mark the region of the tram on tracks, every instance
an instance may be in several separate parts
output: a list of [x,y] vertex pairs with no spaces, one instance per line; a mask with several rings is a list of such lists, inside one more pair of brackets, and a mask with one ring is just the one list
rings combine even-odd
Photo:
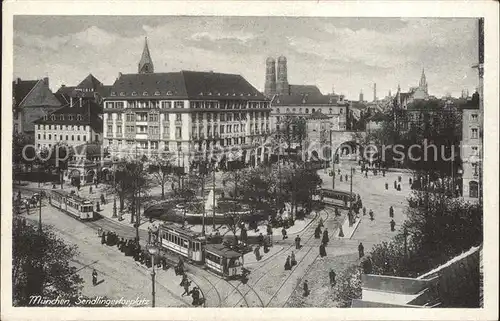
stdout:
[[92,201],[64,191],[52,191],[49,199],[49,203],[56,208],[69,215],[79,220],[85,221],[94,219],[94,206]]
[[205,250],[205,266],[217,274],[223,277],[228,278],[233,278],[241,276],[243,273],[243,266],[241,262],[242,254],[226,247],[222,244],[207,244]]
[[340,206],[344,206],[350,202],[350,201],[355,199],[355,194],[350,194],[349,192],[327,189],[320,189],[319,191],[319,195],[323,203]]
[[206,237],[198,233],[182,227],[173,223],[163,223],[158,229],[160,244],[161,248],[180,256],[192,263],[203,265],[208,269],[221,276],[229,278],[243,276],[245,272],[241,261],[243,254],[223,244],[208,244]]

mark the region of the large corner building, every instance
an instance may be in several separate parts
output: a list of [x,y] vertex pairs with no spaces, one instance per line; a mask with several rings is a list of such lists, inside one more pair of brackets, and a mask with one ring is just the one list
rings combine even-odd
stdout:
[[[108,147],[111,154],[120,157],[133,157],[138,154],[146,154],[152,157],[156,154],[167,153],[178,159],[178,165],[186,167],[199,158],[210,158],[217,161],[219,166],[224,166],[228,161],[237,160],[250,163],[263,161],[265,150],[258,147],[270,129],[270,111],[268,99],[240,75],[209,72],[183,71],[177,72],[155,73],[152,58],[146,41],[136,74],[120,74],[110,90],[109,96],[104,99],[103,132],[103,144]],[[231,149],[231,153],[223,152]]]

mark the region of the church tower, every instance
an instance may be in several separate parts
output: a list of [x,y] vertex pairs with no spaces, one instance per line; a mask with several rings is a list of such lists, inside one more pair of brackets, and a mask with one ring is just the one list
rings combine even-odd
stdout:
[[363,102],[364,101],[364,97],[363,92],[361,89],[359,96],[359,102]]
[[428,85],[426,81],[426,78],[424,69],[423,67],[421,78],[419,84],[419,89],[423,91],[426,94],[428,94]]
[[142,55],[140,61],[138,65],[138,72],[139,74],[146,73],[154,73],[154,68],[153,64],[149,50],[147,40],[147,36],[145,39],[145,44]]
[[285,95],[289,95],[289,86],[287,78],[287,61],[286,57],[282,56],[281,55],[278,59],[277,76],[277,82],[276,89],[278,94]]
[[274,58],[270,57],[266,59],[266,68],[265,87],[264,92],[267,97],[271,97],[275,95],[276,93],[276,62]]

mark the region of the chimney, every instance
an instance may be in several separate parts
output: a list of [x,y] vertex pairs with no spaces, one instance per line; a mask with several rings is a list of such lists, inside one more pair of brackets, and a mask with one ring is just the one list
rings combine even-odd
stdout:
[[70,107],[73,107],[73,98],[71,95],[70,100]]
[[48,77],[44,77],[43,80],[44,84],[48,87],[49,87],[49,78]]
[[377,100],[376,91],[376,83],[374,83],[374,89],[373,87],[374,93],[373,91],[374,96],[373,101],[376,101]]
[[79,101],[80,109],[82,106],[82,96],[81,98],[80,96]]
[[122,77],[122,73],[120,71],[118,74],[118,79]]

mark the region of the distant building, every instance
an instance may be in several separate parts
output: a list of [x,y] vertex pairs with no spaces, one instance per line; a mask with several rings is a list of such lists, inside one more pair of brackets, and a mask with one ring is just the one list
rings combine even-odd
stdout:
[[50,148],[59,143],[63,143],[71,146],[75,146],[87,143],[100,143],[102,138],[102,121],[99,116],[100,106],[92,100],[80,98],[78,101],[72,100],[70,104],[65,107],[56,110],[42,117],[34,122],[35,134],[35,145],[37,149],[46,148]]
[[371,132],[376,131],[382,129],[383,123],[384,121],[388,121],[386,115],[380,112],[377,112],[371,116],[367,118],[366,126],[366,130],[367,132]]
[[60,100],[62,105],[65,106],[73,104],[73,100],[79,100],[80,98],[93,100],[101,106],[100,112],[102,115],[102,102],[104,97],[109,96],[111,86],[104,85],[96,78],[90,73],[86,78],[81,81],[77,86],[67,86],[63,85],[56,91],[55,96]]
[[34,121],[61,107],[61,102],[54,96],[49,87],[49,79],[45,78],[38,80],[28,80],[28,81],[18,78],[12,82],[13,94],[12,100],[13,106],[13,129],[15,133],[22,133],[33,138],[35,133]]
[[324,114],[318,110],[305,117],[306,123],[306,150],[310,149],[309,147],[313,144],[317,145],[316,149],[322,151],[324,155],[318,155],[313,153],[313,155],[309,155],[305,154],[305,160],[309,160],[310,158],[314,160],[325,159],[329,159],[331,151],[322,147],[331,146],[332,138],[331,134],[332,126],[332,120],[333,116],[329,116]]
[[[139,74],[120,74],[110,90],[109,96],[104,99],[104,144],[114,156],[124,157],[137,148],[138,152],[150,155],[167,152],[178,157],[178,165],[186,167],[194,164],[198,158],[208,158],[217,159],[218,166],[224,166],[229,161],[241,160],[248,163],[263,161],[265,152],[263,148],[258,148],[258,144],[263,142],[266,134],[270,132],[270,115],[269,100],[240,75],[209,72],[186,71],[162,73],[154,73],[152,62],[146,43],[139,65]],[[232,149],[242,150],[242,154],[227,154],[222,151]]]
[[463,172],[462,177],[463,196],[467,198],[478,199],[479,197],[480,164],[481,160],[480,156],[482,152],[481,150],[482,146],[480,136],[480,120],[479,95],[477,92],[472,95],[472,99],[468,101],[462,107],[462,131],[461,154]]

